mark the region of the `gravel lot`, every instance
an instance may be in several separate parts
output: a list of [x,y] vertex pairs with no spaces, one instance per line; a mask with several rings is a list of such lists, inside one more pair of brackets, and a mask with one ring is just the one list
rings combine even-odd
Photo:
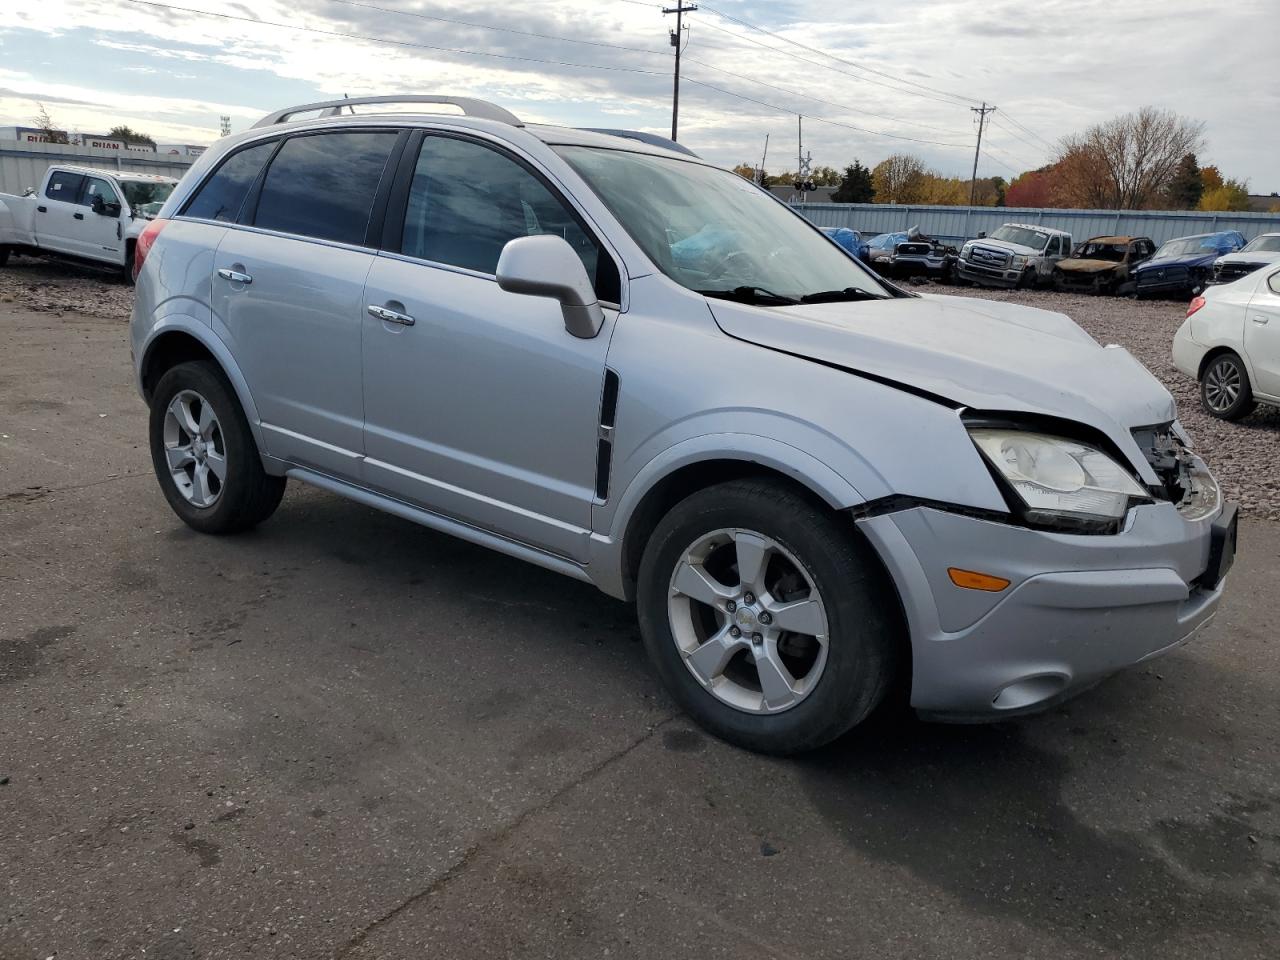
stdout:
[[[1280,520],[1280,478],[1271,472],[1271,465],[1280,461],[1280,410],[1262,407],[1240,423],[1228,424],[1205,415],[1201,410],[1197,385],[1173,369],[1170,353],[1171,338],[1185,315],[1185,305],[1179,301],[1136,301],[1123,298],[1099,297],[1041,291],[1022,291],[932,286],[933,292],[1017,302],[1066,313],[1102,343],[1118,343],[1129,350],[1167,385],[1177,400],[1182,421],[1230,497],[1239,501],[1243,511],[1259,519]],[[69,312],[126,321],[132,306],[133,288],[109,276],[84,268],[28,258],[14,258],[0,273],[0,301],[60,316]]]

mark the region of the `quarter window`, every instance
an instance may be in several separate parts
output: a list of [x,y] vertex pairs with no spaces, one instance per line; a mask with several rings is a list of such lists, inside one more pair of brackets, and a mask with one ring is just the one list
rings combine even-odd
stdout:
[[59,171],[52,174],[46,186],[45,195],[48,199],[71,203],[75,203],[82,183],[85,178],[83,175],[64,171]]
[[278,143],[273,140],[246,148],[232,155],[220,165],[216,171],[198,190],[184,210],[184,214],[190,217],[228,222],[235,222],[252,185]]
[[597,297],[608,302],[619,302],[621,285],[615,264],[565,204],[532,172],[503,153],[472,141],[428,135],[422,142],[409,192],[401,246],[404,255],[494,275],[501,251],[508,241],[524,236],[549,235],[563,237],[573,248],[594,280]]
[[394,132],[345,132],[293,137],[286,141],[267,171],[254,219],[254,226],[297,235],[357,245],[364,244],[372,207],[389,157],[398,135]]

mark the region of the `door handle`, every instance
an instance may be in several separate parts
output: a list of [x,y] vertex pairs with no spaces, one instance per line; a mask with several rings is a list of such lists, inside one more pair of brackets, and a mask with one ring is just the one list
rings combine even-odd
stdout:
[[216,273],[225,280],[244,284],[248,284],[252,282],[252,276],[242,272],[227,268],[219,268]]
[[416,320],[413,316],[370,303],[367,307],[368,314],[383,321],[400,324],[406,326],[413,326]]
[[47,206],[41,205],[36,208],[38,212],[43,213],[47,213]]
[[1262,315],[1254,315],[1252,318],[1253,322],[1260,325],[1266,325],[1269,321],[1269,317]]
[[81,213],[74,213],[73,218],[77,220],[83,220],[85,216]]

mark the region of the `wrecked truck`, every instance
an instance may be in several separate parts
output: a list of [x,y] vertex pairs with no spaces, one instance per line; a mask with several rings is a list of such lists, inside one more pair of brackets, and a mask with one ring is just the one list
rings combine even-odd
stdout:
[[1155,246],[1151,238],[1124,236],[1100,236],[1084,240],[1073,250],[1071,256],[1058,262],[1051,274],[1055,290],[1101,294],[1129,293],[1134,287],[1133,269],[1138,265],[1150,259],[1155,253]]

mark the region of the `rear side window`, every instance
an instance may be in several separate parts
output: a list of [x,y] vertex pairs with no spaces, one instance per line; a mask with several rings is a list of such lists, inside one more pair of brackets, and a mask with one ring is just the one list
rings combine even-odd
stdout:
[[294,137],[287,140],[269,167],[258,203],[253,225],[264,229],[357,245],[364,244],[371,211],[390,154],[398,136],[396,132],[345,132]]
[[237,152],[221,164],[216,171],[198,190],[184,210],[186,216],[203,219],[231,222],[235,221],[254,181],[276,146],[276,141],[268,141]]
[[82,181],[86,178],[81,174],[59,171],[51,175],[45,191],[45,196],[49,199],[72,203],[76,202],[77,197]]
[[503,153],[469,140],[430,136],[423,140],[409,192],[401,246],[402,254],[494,275],[504,244],[518,237],[545,235],[561,236],[572,246],[593,279],[598,298],[617,303],[620,297],[620,282],[615,264],[563,202],[533,173]]

